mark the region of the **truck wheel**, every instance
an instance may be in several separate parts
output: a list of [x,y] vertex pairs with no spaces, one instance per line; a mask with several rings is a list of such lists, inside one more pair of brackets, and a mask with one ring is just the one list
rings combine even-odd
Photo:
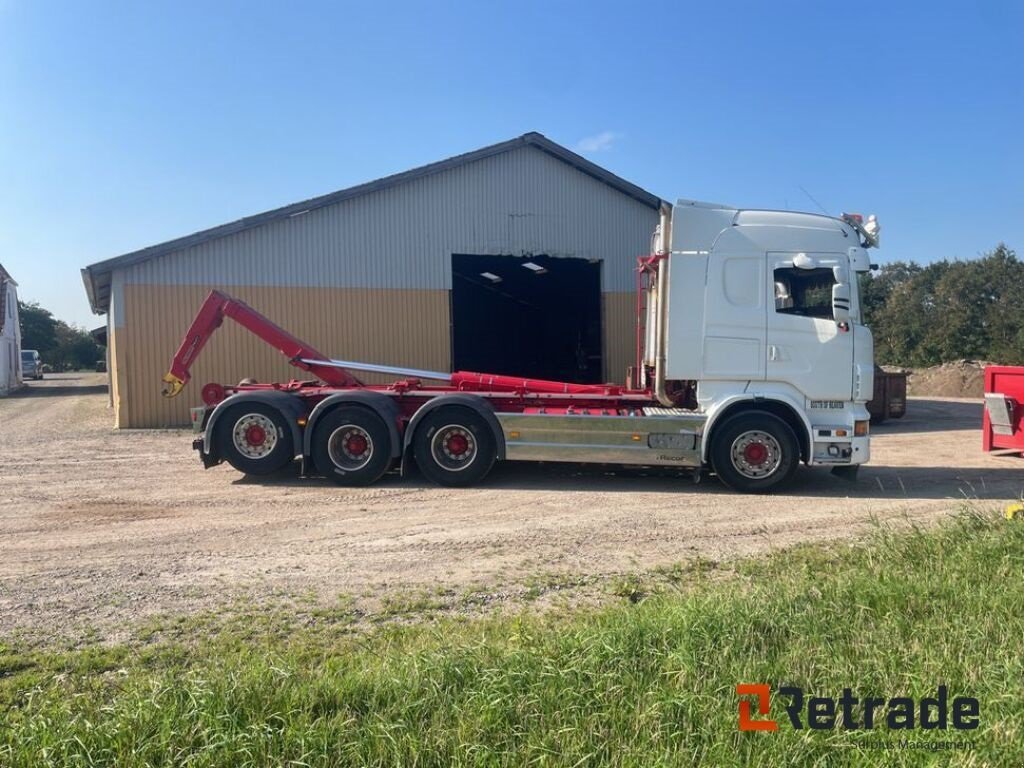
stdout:
[[262,403],[238,403],[217,419],[218,444],[221,456],[238,471],[251,475],[268,475],[281,470],[293,461],[295,454],[292,433],[284,416],[275,407]]
[[800,456],[798,441],[790,426],[774,414],[746,412],[732,417],[715,430],[710,452],[712,468],[724,484],[734,490],[745,493],[762,493],[777,490],[791,481],[799,466]]
[[425,416],[413,439],[413,450],[417,465],[427,478],[441,486],[464,487],[480,482],[490,472],[497,455],[496,439],[486,420],[470,408],[450,406],[439,408]]
[[388,428],[380,417],[368,409],[356,406],[343,406],[331,411],[317,422],[311,443],[311,453],[317,470],[326,477],[341,485],[354,486],[368,485],[376,481],[388,470],[392,458],[391,441]]

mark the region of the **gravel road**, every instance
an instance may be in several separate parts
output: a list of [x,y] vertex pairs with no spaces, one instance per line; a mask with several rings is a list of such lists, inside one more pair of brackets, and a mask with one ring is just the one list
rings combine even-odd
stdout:
[[309,595],[328,602],[339,595],[378,596],[426,588],[455,591],[483,589],[506,595],[551,575],[601,577],[703,557],[717,559],[766,551],[801,541],[858,534],[872,518],[925,521],[953,512],[964,499],[977,499],[980,508],[1019,498],[1024,488],[1024,459],[987,456],[980,451],[981,407],[979,401],[910,399],[908,417],[874,429],[873,460],[854,484],[805,469],[787,494],[748,498],[729,492],[711,478],[696,486],[688,477],[668,472],[618,471],[563,465],[499,465],[484,487],[465,490],[441,489],[416,478],[390,478],[370,489],[347,489],[290,474],[269,480],[247,480],[226,465],[204,471],[191,448],[191,433],[172,430],[114,431],[103,374],[56,374],[0,401],[0,633],[76,635],[90,627],[109,634],[151,615],[213,609],[227,600]]

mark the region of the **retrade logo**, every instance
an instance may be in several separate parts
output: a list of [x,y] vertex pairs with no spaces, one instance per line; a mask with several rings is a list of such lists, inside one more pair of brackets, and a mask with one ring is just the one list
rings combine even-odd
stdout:
[[[739,731],[774,731],[778,729],[778,723],[773,720],[752,720],[751,715],[751,700],[741,698],[739,704]],[[769,714],[770,708],[770,686],[766,684],[737,684],[736,693],[741,696],[756,696],[758,713],[763,716]]]
[[[890,730],[933,729],[946,730],[950,725],[957,730],[972,730],[979,727],[980,705],[977,699],[965,696],[955,697],[950,701],[946,685],[939,685],[934,696],[926,696],[917,701],[909,697],[856,697],[851,688],[845,688],[838,699],[825,696],[805,696],[804,689],[794,686],[781,686],[777,694],[785,700],[784,710],[793,729],[831,730],[838,727],[844,730],[870,730],[883,725]],[[738,684],[735,691],[740,698],[738,727],[740,731],[778,731],[779,722],[767,717],[771,712],[771,690],[769,684]],[[756,704],[758,718],[754,717],[752,710]]]

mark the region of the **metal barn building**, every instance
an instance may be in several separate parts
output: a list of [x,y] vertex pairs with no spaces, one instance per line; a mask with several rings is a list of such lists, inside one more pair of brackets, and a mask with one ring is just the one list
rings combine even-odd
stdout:
[[[585,382],[622,381],[635,353],[635,257],[647,252],[662,200],[535,132],[508,141],[379,180],[274,210],[91,265],[81,270],[93,312],[107,315],[112,398],[117,427],[158,427],[188,424],[188,410],[205,382],[234,383],[246,377],[269,381],[303,377],[281,355],[227,320],[192,368],[193,378],[180,398],[161,398],[161,378],[196,310],[211,289],[218,288],[238,297],[331,357],[433,370],[472,370]],[[385,380],[359,374],[365,381]]]

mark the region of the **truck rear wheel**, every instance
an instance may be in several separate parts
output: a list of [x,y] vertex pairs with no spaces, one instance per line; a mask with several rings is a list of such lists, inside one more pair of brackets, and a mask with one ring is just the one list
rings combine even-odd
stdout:
[[732,417],[715,430],[710,449],[712,468],[724,484],[736,491],[747,493],[763,493],[780,489],[791,481],[799,466],[800,454],[798,441],[790,426],[773,414],[761,412],[745,412]]
[[379,479],[388,469],[391,463],[392,449],[390,436],[387,426],[379,416],[366,408],[355,406],[343,406],[331,411],[320,419],[316,424],[311,444],[311,453],[317,470],[326,477],[341,485],[362,486],[371,484]]
[[413,440],[413,450],[417,465],[427,478],[440,485],[455,487],[469,486],[482,481],[492,468],[497,456],[496,440],[489,424],[471,408],[450,406],[440,408],[426,415],[417,430]]
[[259,476],[272,474],[281,470],[293,461],[295,454],[291,430],[283,414],[272,406],[262,403],[254,402],[235,405],[218,418],[216,427],[220,455],[235,469],[246,474]]

